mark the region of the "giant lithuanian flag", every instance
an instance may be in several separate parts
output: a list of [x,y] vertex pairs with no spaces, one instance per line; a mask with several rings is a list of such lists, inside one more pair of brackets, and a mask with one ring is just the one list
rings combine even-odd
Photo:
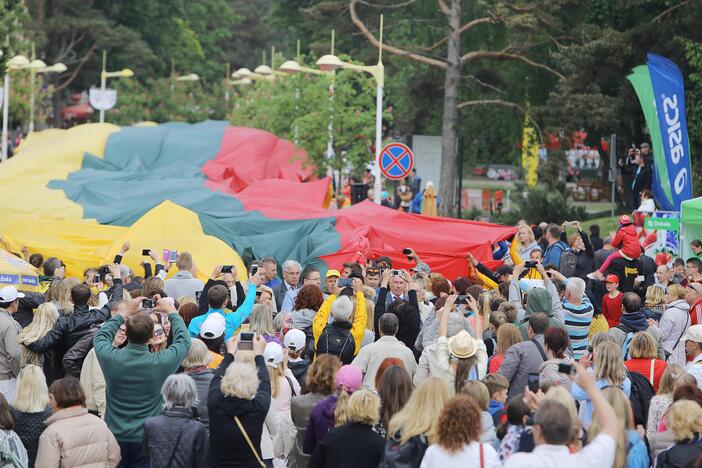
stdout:
[[15,157],[0,165],[1,234],[7,238],[16,252],[25,244],[32,251],[58,256],[66,262],[72,275],[81,276],[82,269],[108,262],[126,239],[133,245],[124,262],[140,273],[141,249],[191,251],[202,277],[206,277],[215,265],[236,263],[241,274],[245,273],[241,261],[271,255],[279,261],[294,259],[322,270],[340,267],[343,262],[388,254],[400,268],[410,266],[401,249],[411,246],[435,270],[452,277],[467,273],[466,252],[471,251],[477,258],[490,264],[492,244],[513,234],[514,228],[477,222],[405,214],[366,202],[338,211],[329,211],[330,180],[313,178],[304,156],[292,143],[260,130],[229,127],[226,122],[209,121],[196,124],[175,123],[122,127],[106,124],[86,124],[67,130],[48,130],[30,135]]

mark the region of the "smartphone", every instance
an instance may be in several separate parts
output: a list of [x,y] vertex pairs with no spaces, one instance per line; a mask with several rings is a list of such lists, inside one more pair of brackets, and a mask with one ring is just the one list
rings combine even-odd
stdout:
[[241,332],[238,347],[239,350],[253,350],[253,340],[256,333],[248,332]]
[[529,390],[535,393],[538,392],[539,388],[539,374],[537,373],[529,373],[528,376],[528,386]]
[[150,251],[151,253],[150,249],[142,249],[142,256],[150,256]]
[[170,252],[169,263],[174,263],[177,261],[178,255],[177,250],[171,250]]
[[100,274],[95,274],[93,277],[93,283],[96,284],[100,283],[101,282],[101,278]]
[[640,282],[644,282],[645,278],[643,275],[638,275],[635,279],[635,281]]
[[351,278],[339,278],[337,281],[337,286],[340,288],[348,287],[353,285],[353,279]]
[[221,273],[231,273],[233,269],[233,265],[224,265],[221,270]]
[[142,309],[150,309],[154,307],[154,301],[151,299],[144,299],[141,305]]
[[406,248],[401,252],[405,255],[409,255],[407,256],[411,255],[412,251],[410,250],[412,249]]
[[110,271],[108,267],[106,266],[101,266],[98,271],[100,275],[104,276],[109,275]]
[[561,363],[562,364],[558,364],[558,372],[561,373],[569,375],[575,375],[576,371],[574,366],[573,365]]
[[252,265],[250,269],[250,276],[254,276],[258,273],[258,269],[259,269],[258,265]]
[[170,250],[166,249],[164,249],[163,252],[163,262],[165,263],[169,263],[170,261]]
[[399,276],[400,274],[400,270],[393,269],[391,272],[392,275],[395,276]]
[[538,263],[539,262],[533,261],[528,261],[524,262],[525,269],[526,268],[532,269],[537,267]]
[[202,293],[202,291],[196,291],[195,294],[196,301],[199,303]]

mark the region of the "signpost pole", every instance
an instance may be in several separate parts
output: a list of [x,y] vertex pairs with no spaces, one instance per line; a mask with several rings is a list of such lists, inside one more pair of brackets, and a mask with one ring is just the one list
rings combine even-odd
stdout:
[[617,166],[616,149],[616,145],[617,141],[616,134],[612,134],[610,144],[610,157],[609,180],[611,183],[611,216],[614,217],[616,206],[615,198],[616,188],[616,178]]
[[[106,88],[106,50],[103,50],[102,66],[101,79],[101,97],[104,97]],[[101,107],[99,117],[99,122],[104,124],[105,112],[104,108]]]

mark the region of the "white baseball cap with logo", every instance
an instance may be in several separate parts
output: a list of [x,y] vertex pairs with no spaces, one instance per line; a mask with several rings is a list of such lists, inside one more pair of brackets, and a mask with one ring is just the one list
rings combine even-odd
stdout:
[[0,289],[0,303],[4,303],[13,302],[19,298],[23,298],[26,296],[22,293],[18,292],[16,288],[12,286],[7,286]]
[[263,355],[265,362],[268,367],[277,368],[279,364],[283,361],[284,356],[283,352],[283,348],[277,343],[273,342],[266,343],[266,346]]
[[207,339],[214,339],[218,338],[224,334],[226,327],[226,320],[224,316],[217,312],[212,312],[203,322],[200,329],[200,336]]
[[297,329],[291,329],[285,334],[284,341],[284,346],[288,349],[295,351],[298,351],[305,348],[306,344],[306,336],[303,330]]

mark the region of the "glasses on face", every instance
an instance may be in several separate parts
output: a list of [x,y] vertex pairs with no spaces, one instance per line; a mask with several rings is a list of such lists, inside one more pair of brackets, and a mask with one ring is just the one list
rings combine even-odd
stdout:
[[159,338],[164,336],[165,332],[163,328],[161,327],[156,327],[158,328],[154,328],[154,332],[153,334],[154,338]]
[[118,329],[118,333],[122,333],[122,334],[126,333],[126,327],[122,326]]

